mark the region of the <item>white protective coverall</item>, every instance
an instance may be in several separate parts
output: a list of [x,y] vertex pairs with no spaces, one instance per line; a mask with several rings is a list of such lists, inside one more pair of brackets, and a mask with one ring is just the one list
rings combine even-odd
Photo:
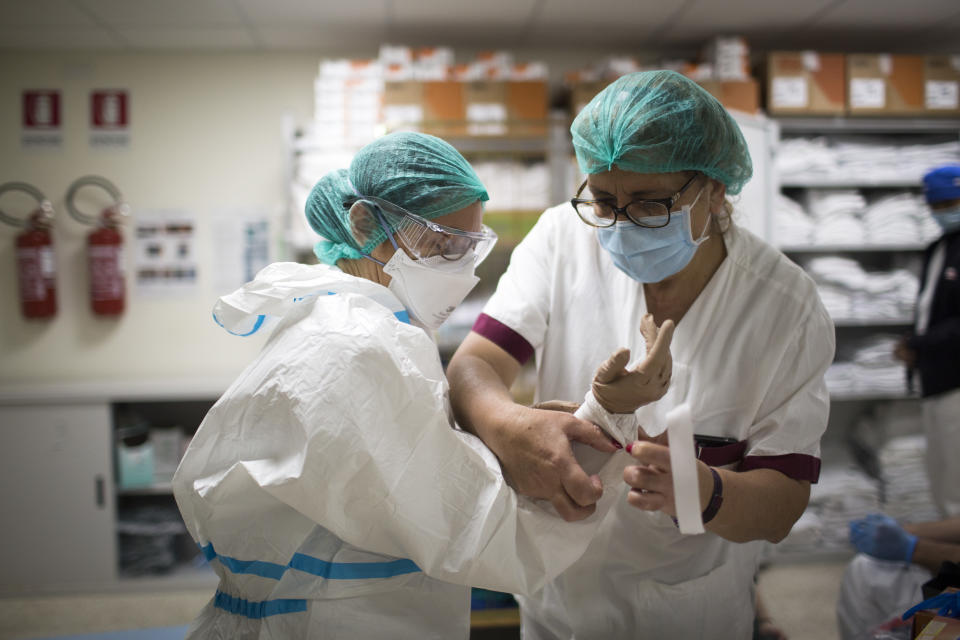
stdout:
[[[618,491],[605,491],[595,514],[581,522],[567,523],[539,503],[518,496],[505,482],[497,459],[477,438],[454,427],[446,383],[436,345],[424,331],[403,321],[407,314],[388,288],[329,267],[278,263],[265,268],[253,282],[219,301],[213,315],[230,332],[245,336],[259,329],[273,316],[280,322],[254,362],[247,367],[206,416],[174,476],[174,494],[189,531],[220,577],[219,589],[192,626],[187,638],[393,638],[468,638],[470,586],[515,593],[533,593],[579,558]],[[600,473],[605,487],[620,482],[626,455],[620,451]]]

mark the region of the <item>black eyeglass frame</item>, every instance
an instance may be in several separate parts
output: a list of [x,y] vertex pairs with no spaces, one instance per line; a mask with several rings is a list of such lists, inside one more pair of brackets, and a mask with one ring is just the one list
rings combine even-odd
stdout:
[[[671,210],[681,196],[702,173],[696,172],[675,194],[667,198],[659,199],[644,199],[632,201],[623,207],[618,207],[609,200],[589,199],[578,198],[589,182],[586,178],[570,202],[580,219],[591,227],[604,228],[612,226],[616,223],[618,216],[622,216],[638,226],[649,228],[659,228],[669,225]],[[636,204],[649,204],[660,205],[666,210],[665,221],[661,224],[651,224],[641,221],[648,218],[661,218],[662,216],[654,216],[644,217],[638,220],[631,216],[626,209]],[[601,204],[610,208],[614,214],[610,219],[610,223],[604,225],[598,224],[583,217],[577,205],[592,205]]]

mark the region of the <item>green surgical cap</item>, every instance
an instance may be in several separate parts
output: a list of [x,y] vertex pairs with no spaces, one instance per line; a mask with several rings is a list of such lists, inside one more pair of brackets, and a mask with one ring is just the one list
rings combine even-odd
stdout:
[[314,251],[320,261],[326,264],[334,264],[339,257],[360,258],[360,253],[356,249],[356,243],[351,234],[347,209],[343,204],[352,198],[353,193],[346,169],[339,169],[325,174],[315,185],[308,196],[305,207],[305,214],[310,227],[325,239],[315,244]]
[[353,234],[358,231],[358,221],[351,226],[348,207],[343,206],[344,202],[352,203],[362,196],[372,196],[388,201],[424,218],[433,219],[462,209],[476,202],[490,199],[485,188],[470,165],[454,147],[437,137],[415,132],[398,132],[378,139],[365,146],[355,155],[348,172],[334,172],[325,176],[316,184],[307,201],[306,214],[312,228],[327,240],[318,243],[315,248],[316,256],[325,264],[334,264],[341,258],[359,258],[387,239],[380,225],[363,224],[359,239]]
[[621,169],[639,173],[664,173],[695,170],[724,183],[729,194],[738,194],[752,175],[752,162],[740,128],[720,103],[707,91],[686,77],[673,71],[660,70],[628,74],[613,82],[590,101],[577,116],[571,126],[574,147],[580,168],[586,175],[611,170],[615,165]]

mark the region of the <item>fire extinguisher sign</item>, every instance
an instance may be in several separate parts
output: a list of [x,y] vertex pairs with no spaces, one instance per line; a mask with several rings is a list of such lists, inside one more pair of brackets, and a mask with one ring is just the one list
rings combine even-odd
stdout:
[[90,146],[96,148],[128,148],[130,144],[130,100],[128,91],[119,89],[102,89],[92,91],[90,95]]
[[41,90],[23,90],[22,95],[21,143],[23,148],[46,149],[58,149],[62,147],[62,98],[60,90],[45,89]]

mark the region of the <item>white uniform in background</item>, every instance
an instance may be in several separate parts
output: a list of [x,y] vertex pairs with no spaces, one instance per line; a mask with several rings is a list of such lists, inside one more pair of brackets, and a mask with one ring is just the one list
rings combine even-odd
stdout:
[[[616,492],[608,492],[593,517],[569,524],[534,502],[519,497],[506,485],[497,459],[476,438],[453,427],[446,383],[436,346],[424,331],[402,321],[407,314],[389,289],[328,267],[280,263],[264,268],[255,281],[218,302],[214,317],[230,331],[244,336],[257,330],[273,315],[281,321],[255,361],[247,367],[206,416],[176,473],[173,491],[188,528],[221,579],[217,592],[192,626],[188,638],[441,639],[469,637],[470,585],[508,592],[534,592],[582,554]],[[601,475],[605,484],[622,483],[620,463]]]
[[858,554],[848,565],[843,578],[837,604],[837,621],[842,640],[857,640],[872,637],[869,632],[872,628],[899,617],[911,607],[923,600],[921,586],[933,577],[930,571],[920,566],[905,562],[885,561],[863,554]]
[[[728,256],[676,328],[672,343],[673,375],[670,390],[662,400],[639,410],[642,424],[657,432],[667,410],[688,402],[696,434],[736,438],[739,444],[705,451],[700,459],[717,467],[775,468],[796,479],[815,481],[819,473],[819,441],[828,421],[829,399],[823,376],[834,355],[834,330],[811,279],[798,267],[744,229],[734,226],[724,237]],[[619,498],[583,557],[540,592],[520,599],[525,640],[589,638],[751,638],[754,583],[761,543],[735,544],[710,533],[684,537],[664,513],[640,511]],[[646,311],[642,286],[617,269],[596,240],[594,229],[582,224],[568,204],[547,210],[512,254],[510,265],[474,330],[514,353],[519,340],[536,351],[539,399],[578,400],[598,366],[618,347],[630,347],[635,358],[644,351],[639,322]],[[623,483],[616,488],[622,495],[630,489]]]

